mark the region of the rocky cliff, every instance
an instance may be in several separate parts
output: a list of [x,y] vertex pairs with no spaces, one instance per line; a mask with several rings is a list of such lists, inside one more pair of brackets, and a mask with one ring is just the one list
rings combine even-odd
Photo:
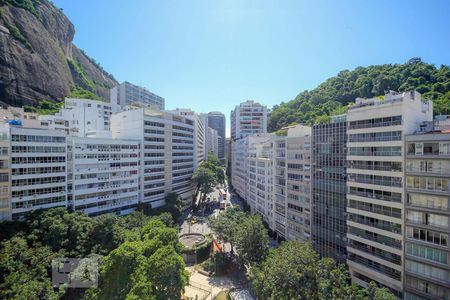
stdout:
[[94,61],[72,43],[75,32],[74,26],[66,16],[50,2],[46,0],[0,0],[0,101],[12,105],[36,105],[40,100],[62,101],[74,87],[88,90],[105,99],[109,99],[109,89],[116,84],[114,78],[106,72]]

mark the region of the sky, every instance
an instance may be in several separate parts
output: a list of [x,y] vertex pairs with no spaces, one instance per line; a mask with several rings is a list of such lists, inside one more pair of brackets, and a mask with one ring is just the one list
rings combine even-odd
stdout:
[[229,116],[232,109],[244,100],[256,100],[270,108],[277,104],[291,100],[301,91],[312,89],[341,70],[376,64],[403,63],[413,57],[421,57],[424,61],[438,65],[450,63],[450,1],[423,0],[326,0],[272,0],[157,0],[54,0],[55,5],[64,11],[76,28],[74,43],[96,60],[120,82],[127,81],[144,87],[166,99],[166,109],[190,108],[197,112],[222,111],[227,119],[227,135],[229,135]]

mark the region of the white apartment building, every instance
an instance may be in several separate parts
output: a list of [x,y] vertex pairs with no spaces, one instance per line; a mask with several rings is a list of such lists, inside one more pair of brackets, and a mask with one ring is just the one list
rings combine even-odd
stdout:
[[244,137],[249,135],[261,133],[267,133],[267,107],[262,105],[259,103],[254,101],[248,100],[235,107],[235,108],[231,113],[231,136],[232,140],[236,140]]
[[348,152],[347,157],[348,188],[347,217],[347,246],[348,256],[347,261],[353,282],[366,287],[368,282],[374,281],[391,289],[398,297],[402,296],[404,264],[403,254],[404,242],[403,238],[405,194],[404,165],[403,144],[405,135],[413,133],[423,121],[432,121],[433,108],[431,101],[422,101],[420,93],[415,92],[397,93],[391,92],[382,99],[378,98],[368,99],[357,98],[355,105],[350,107],[347,114],[348,127],[347,132],[348,136],[347,143]]
[[[4,162],[8,161],[7,155],[9,152],[10,172],[9,184],[5,184],[5,186],[10,186],[9,203],[10,214],[4,219],[15,220],[22,219],[26,213],[38,209],[43,209],[61,206],[67,207],[67,151],[66,136],[64,132],[42,129],[18,127],[5,124],[1,127],[3,140],[2,157]],[[7,192],[6,189],[1,192]]]
[[149,107],[156,110],[165,110],[165,99],[149,91],[145,88],[137,86],[125,81],[118,86],[114,87],[110,90],[110,102],[119,107],[124,107],[128,105],[135,105]]
[[208,127],[207,138],[207,153],[211,152],[217,157],[219,157],[219,139],[218,132],[214,129],[210,127]]
[[114,213],[124,215],[134,211],[138,204],[139,200],[139,190],[140,146],[139,141],[116,139],[86,138],[78,137],[72,137],[68,143],[68,163],[69,193],[68,198],[69,206],[74,210],[81,210],[90,216],[95,216],[106,213]]
[[247,201],[253,213],[257,213],[261,215],[264,221],[268,224],[270,228],[273,228],[273,181],[272,144],[271,137],[267,137],[261,142],[249,144],[247,160],[248,180],[247,196]]
[[286,138],[285,151],[286,155],[285,160],[285,171],[286,193],[285,197],[286,207],[286,237],[288,240],[307,241],[311,240],[311,159],[311,127],[300,125],[288,127],[288,133]]
[[267,134],[263,134],[259,135],[255,134],[255,135],[250,136],[237,140],[232,143],[232,165],[231,163],[232,171],[232,183],[233,187],[238,195],[245,199],[248,199],[248,158],[249,154],[248,153],[249,149],[253,147],[253,145],[266,141],[270,136]]
[[111,130],[110,120],[113,109],[110,103],[96,100],[86,99],[80,99],[66,98],[65,101],[64,106],[59,112],[54,115],[48,115],[40,116],[40,126],[55,130],[65,131],[67,135],[83,137],[111,138]]
[[4,221],[11,220],[11,204],[10,200],[11,194],[11,185],[10,178],[11,174],[10,169],[10,149],[9,130],[5,130],[3,127],[8,125],[1,124],[0,133],[0,222]]
[[112,116],[112,133],[114,138],[139,140],[141,144],[141,169],[140,179],[141,192],[140,199],[145,203],[149,203],[154,207],[164,206],[164,198],[166,194],[173,191],[178,193],[186,200],[190,200],[193,192],[193,186],[191,180],[195,167],[195,153],[194,149],[195,139],[194,134],[195,122],[188,117],[168,112],[152,110],[148,108],[139,108],[123,111]]
[[248,136],[233,142],[232,161],[232,183],[235,190],[249,205],[253,213],[259,213],[277,235],[285,239],[301,241],[308,241],[311,237],[311,128],[303,125],[289,127],[287,136],[278,136],[271,134],[258,134]]
[[287,193],[286,182],[286,136],[273,136],[273,155],[274,177],[273,181],[274,185],[273,192],[274,190],[274,210],[273,214],[274,222],[274,230],[278,236],[287,239],[286,227],[287,229],[286,210],[287,205],[286,198]]
[[194,167],[197,168],[207,157],[207,133],[204,126],[203,120],[198,114],[193,111],[189,109],[181,109],[177,108],[177,109],[170,111],[169,112],[185,117],[190,120],[194,122],[194,153],[195,151]]

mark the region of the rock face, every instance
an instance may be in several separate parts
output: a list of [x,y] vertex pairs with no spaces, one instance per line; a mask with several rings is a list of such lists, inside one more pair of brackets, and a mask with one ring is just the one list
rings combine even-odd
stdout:
[[101,69],[79,49],[72,43],[75,32],[74,26],[62,12],[46,0],[30,0],[31,8],[24,8],[11,5],[9,1],[0,0],[0,101],[14,106],[35,105],[41,100],[62,101],[75,85],[91,91],[103,98],[109,99],[109,89],[117,84],[113,77]]

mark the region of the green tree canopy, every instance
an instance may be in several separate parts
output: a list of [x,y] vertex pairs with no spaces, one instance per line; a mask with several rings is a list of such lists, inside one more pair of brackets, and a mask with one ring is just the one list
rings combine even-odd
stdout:
[[182,291],[188,282],[188,274],[183,260],[180,255],[181,245],[178,240],[178,235],[175,229],[167,227],[159,218],[153,218],[141,229],[140,240],[126,241],[110,253],[104,259],[100,270],[99,287],[90,291],[89,295],[91,299],[173,299],[179,299]]
[[245,213],[237,206],[233,206],[228,208],[224,211],[216,216],[209,217],[207,220],[208,225],[215,234],[219,240],[225,243],[230,243],[232,247],[236,244],[237,238],[238,228],[247,217]]
[[202,194],[202,200],[203,202],[206,198],[207,194],[211,193],[214,189],[213,189],[217,182],[216,174],[211,170],[205,166],[201,165],[194,173],[192,179],[194,183],[196,183]]
[[434,101],[434,114],[450,114],[450,67],[446,65],[436,66],[422,62],[420,58],[414,58],[403,64],[392,64],[376,65],[365,67],[358,67],[352,71],[344,70],[324,82],[311,91],[304,91],[300,93],[292,100],[273,107],[268,119],[268,131],[272,132],[294,123],[304,123],[310,125],[314,123],[327,121],[327,116],[345,113],[348,104],[353,102],[358,97],[368,98],[383,95],[390,90],[402,92],[412,90],[416,90],[422,94],[423,99],[429,99]]
[[346,299],[361,300],[365,299],[380,300],[384,299],[391,300],[396,298],[386,290],[377,288],[372,285],[371,289],[364,290],[354,285],[349,285],[349,275],[343,266],[336,266],[335,262],[331,259],[319,259],[312,247],[310,243],[300,243],[293,241],[281,243],[281,246],[270,251],[266,259],[261,265],[257,265],[251,269],[251,281],[253,290],[259,298],[264,299],[282,300],[301,299],[321,300],[330,299]]
[[236,249],[242,262],[247,265],[252,266],[263,261],[267,255],[269,250],[269,241],[267,229],[264,226],[260,216],[258,215],[253,215],[246,218],[242,223],[237,226],[236,239]]

